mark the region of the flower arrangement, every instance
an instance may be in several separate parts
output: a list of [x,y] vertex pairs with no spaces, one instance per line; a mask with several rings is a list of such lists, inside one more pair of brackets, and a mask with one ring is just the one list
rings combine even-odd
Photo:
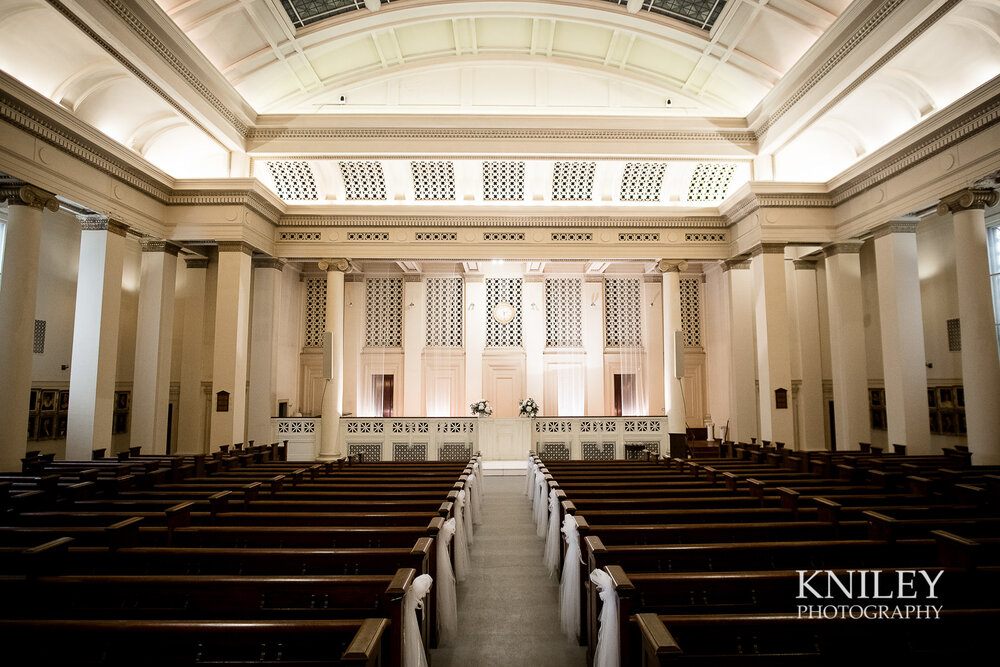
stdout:
[[491,416],[493,412],[492,406],[484,399],[470,404],[470,409],[473,415],[478,417],[481,416]]
[[519,416],[524,417],[535,418],[539,411],[539,406],[535,400],[529,397],[530,398],[522,399],[519,403]]

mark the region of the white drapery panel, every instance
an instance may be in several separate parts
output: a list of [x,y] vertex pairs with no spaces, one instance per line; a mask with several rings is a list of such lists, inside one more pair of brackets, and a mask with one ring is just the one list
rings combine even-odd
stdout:
[[465,536],[468,547],[472,546],[474,542],[473,527],[473,520],[475,512],[475,493],[474,489],[475,483],[474,475],[467,478],[466,488],[461,492],[466,494],[464,510],[463,516],[464,520]]
[[613,580],[604,570],[596,569],[590,573],[590,580],[597,588],[602,604],[599,619],[599,628],[596,648],[594,658],[593,667],[619,667],[620,660],[619,637],[618,597]]
[[422,641],[420,628],[416,613],[417,609],[423,609],[424,601],[431,587],[433,580],[429,574],[422,574],[415,578],[404,596],[403,603],[403,617],[402,621],[403,629],[403,667],[428,667],[427,658]]
[[573,515],[566,515],[563,520],[562,531],[567,545],[560,587],[560,604],[561,626],[564,633],[572,640],[578,639],[580,623],[580,567],[582,563],[577,521]]
[[525,493],[528,496],[533,498],[534,478],[534,473],[537,468],[532,456],[527,457],[527,463]]
[[439,643],[446,646],[457,637],[457,603],[456,582],[451,562],[449,548],[456,531],[456,519],[453,517],[445,522],[438,536],[436,551],[437,561],[436,574],[438,586],[437,597],[437,617],[439,633]]
[[474,491],[475,491],[475,499],[476,511],[473,516],[473,522],[478,525],[482,523],[483,500],[484,490],[484,479],[480,457],[473,463],[473,474],[476,480]]
[[546,533],[548,512],[547,507],[546,494],[545,490],[547,486],[544,475],[540,471],[536,471],[535,476],[536,484],[534,510],[534,518],[536,525],[536,532],[539,537],[544,537]]
[[544,554],[544,562],[551,577],[558,572],[561,547],[559,532],[559,501],[555,489],[551,489],[549,493],[549,512],[547,533]]
[[469,568],[469,558],[468,545],[466,539],[466,532],[464,514],[466,498],[466,493],[464,489],[458,493],[453,509],[456,528],[454,549],[455,575],[458,582],[465,581]]

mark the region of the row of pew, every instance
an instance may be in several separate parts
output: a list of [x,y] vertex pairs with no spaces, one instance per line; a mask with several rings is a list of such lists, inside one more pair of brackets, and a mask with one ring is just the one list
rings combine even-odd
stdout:
[[[718,458],[678,459],[647,453],[638,461],[547,461],[530,456],[527,491],[532,495],[538,521],[562,526],[563,622],[577,617],[566,610],[567,600],[580,599],[579,622],[573,630],[595,665],[831,665],[853,660],[868,664],[889,659],[920,664],[935,660],[973,659],[996,652],[991,636],[1000,616],[1000,467],[974,465],[961,451],[929,457],[877,452],[794,452],[771,446],[740,445]],[[575,595],[567,595],[566,584],[579,586]],[[876,596],[872,588],[878,577],[882,588]],[[548,512],[537,506],[549,499]]]
[[212,456],[152,456],[133,450],[128,456],[81,461],[27,460],[22,472],[0,474],[0,639],[4,644],[6,665],[177,665],[200,664],[253,665],[385,665],[395,667],[428,664],[429,650],[443,638],[438,624],[439,594],[454,595],[452,532],[457,521],[472,530],[472,523],[462,512],[478,480],[481,462],[363,463],[358,456],[308,464],[282,461],[277,443],[218,452]]

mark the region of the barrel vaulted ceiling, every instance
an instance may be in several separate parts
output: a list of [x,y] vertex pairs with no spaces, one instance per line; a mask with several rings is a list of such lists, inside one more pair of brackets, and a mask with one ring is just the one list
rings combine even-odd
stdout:
[[[257,177],[286,201],[328,207],[422,206],[427,200],[419,165],[434,163],[454,172],[453,195],[433,198],[435,206],[714,207],[749,179],[827,183],[890,142],[915,131],[977,90],[995,85],[1000,71],[1000,0],[389,0],[0,0],[0,92],[30,101],[33,95],[111,138],[172,178]],[[709,169],[731,174],[710,199],[695,195]],[[510,188],[519,196],[495,197],[500,172]],[[584,175],[583,191],[568,182],[564,174]]]

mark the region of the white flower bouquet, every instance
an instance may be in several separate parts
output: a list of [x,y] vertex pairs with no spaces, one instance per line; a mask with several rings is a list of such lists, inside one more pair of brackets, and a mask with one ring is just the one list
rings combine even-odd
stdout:
[[535,418],[539,411],[539,407],[537,403],[534,399],[529,397],[530,398],[522,399],[519,403],[519,416],[524,417]]
[[491,416],[493,412],[492,406],[485,399],[470,404],[470,409],[473,415],[478,417],[481,416]]

